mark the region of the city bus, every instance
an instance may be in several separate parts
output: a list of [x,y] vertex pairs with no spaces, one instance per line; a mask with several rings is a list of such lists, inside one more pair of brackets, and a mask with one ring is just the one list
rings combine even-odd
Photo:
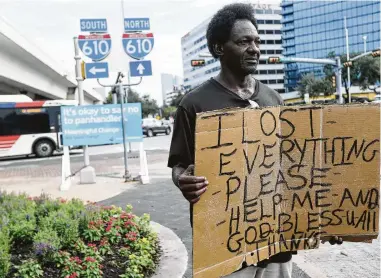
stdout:
[[[60,151],[62,148],[62,140],[60,120],[60,107],[63,105],[78,105],[78,102],[73,100],[55,100],[11,102],[5,102],[0,98],[0,158],[16,156],[26,156],[34,154],[38,157],[48,157],[53,155],[54,151]],[[15,97],[13,95],[12,100],[15,101]]]

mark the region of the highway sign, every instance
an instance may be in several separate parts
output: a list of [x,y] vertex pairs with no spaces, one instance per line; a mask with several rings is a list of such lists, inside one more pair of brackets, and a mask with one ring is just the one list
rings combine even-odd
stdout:
[[151,61],[149,60],[142,60],[140,61],[133,61],[129,62],[130,73],[132,77],[136,77],[151,76],[152,74],[152,68]]
[[81,19],[80,22],[81,31],[84,32],[107,32],[107,20],[105,19]]
[[85,77],[89,79],[102,78],[108,78],[109,76],[108,62],[98,62],[96,63],[86,63],[85,66]]
[[147,34],[141,33],[124,33],[122,39],[123,47],[126,53],[131,57],[135,59],[142,59],[152,51],[154,44],[154,38],[153,33],[145,33]]
[[105,59],[109,54],[111,50],[111,38],[109,34],[103,34],[101,35],[97,34],[94,34],[90,35],[79,35],[78,38],[78,43],[81,50],[85,55],[94,61],[99,61]]
[[136,31],[141,31],[150,30],[150,22],[149,18],[125,18],[124,21],[124,28],[125,32]]
[[[61,112],[62,134],[64,146],[99,145],[106,144],[117,144],[123,142],[122,122],[121,109],[120,105],[97,105],[75,106],[61,106]],[[126,122],[126,141],[135,142],[141,142],[143,137],[142,134],[142,114],[141,103],[129,103],[123,105],[124,119]]]

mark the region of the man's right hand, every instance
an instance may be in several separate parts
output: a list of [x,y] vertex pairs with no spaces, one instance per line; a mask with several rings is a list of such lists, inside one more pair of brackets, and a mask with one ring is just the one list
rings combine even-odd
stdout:
[[192,204],[193,204],[199,201],[201,196],[207,189],[208,182],[205,177],[195,177],[194,174],[194,165],[190,165],[180,176],[178,180],[178,186],[182,193],[185,198]]

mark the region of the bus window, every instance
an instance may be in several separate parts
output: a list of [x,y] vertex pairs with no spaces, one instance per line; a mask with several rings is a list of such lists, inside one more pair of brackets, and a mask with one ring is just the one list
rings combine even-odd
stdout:
[[31,134],[46,133],[50,133],[50,127],[49,116],[43,108],[19,108],[15,109],[0,109],[0,135],[18,135]]

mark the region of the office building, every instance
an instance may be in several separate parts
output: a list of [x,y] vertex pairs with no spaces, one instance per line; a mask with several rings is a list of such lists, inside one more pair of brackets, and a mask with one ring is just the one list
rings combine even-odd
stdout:
[[163,103],[164,105],[168,105],[171,103],[172,99],[176,97],[178,93],[178,91],[182,91],[183,80],[181,77],[170,74],[164,73],[162,74],[161,75],[161,79],[162,91]]
[[[261,39],[261,56],[255,77],[265,84],[276,90],[280,93],[284,93],[284,70],[282,64],[268,64],[267,57],[282,54],[281,27],[281,9],[279,6],[267,4],[253,4],[258,25]],[[201,58],[199,54],[209,54],[206,38],[206,30],[211,18],[208,18],[185,35],[181,40],[184,77],[184,89],[187,91],[196,87],[212,77],[216,76],[220,69],[220,64],[218,60],[213,58]],[[199,67],[191,67],[191,61],[196,59],[205,59],[205,66]]]
[[[282,9],[282,30],[283,46],[284,50],[283,55],[287,57],[320,58],[326,58],[329,52],[335,52],[336,56],[346,53],[346,46],[344,22],[344,16],[347,20],[347,26],[349,37],[349,53],[359,52],[361,53],[365,50],[370,51],[380,47],[380,1],[293,1],[283,0],[281,5]],[[324,76],[323,66],[316,64],[294,63],[285,64],[285,86],[287,92],[295,91],[297,84],[303,73],[310,72],[314,72],[316,76]]]

